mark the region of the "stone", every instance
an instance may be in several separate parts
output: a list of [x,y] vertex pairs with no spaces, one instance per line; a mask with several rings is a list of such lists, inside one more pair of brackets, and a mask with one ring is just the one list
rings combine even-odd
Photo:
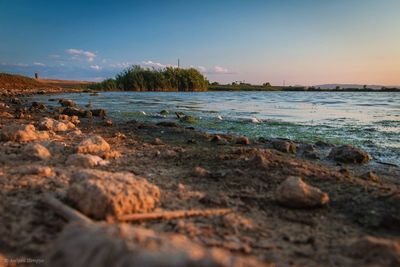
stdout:
[[44,117],[39,123],[39,129],[42,130],[51,130],[55,132],[62,132],[70,130],[75,128],[75,124],[72,123],[68,121],[62,122],[50,118]]
[[76,103],[74,101],[67,99],[60,99],[58,102],[62,105],[60,106],[67,107],[76,107]]
[[103,121],[103,125],[109,127],[111,127],[113,125],[113,121],[111,119],[107,119]]
[[66,162],[67,165],[80,166],[80,167],[91,168],[97,166],[105,166],[105,165],[109,164],[109,162],[104,160],[98,156],[94,155],[86,154],[73,154],[68,157],[68,158]]
[[163,144],[161,140],[161,139],[156,137],[155,139],[154,137],[154,140],[152,142],[153,145],[162,145]]
[[293,142],[285,140],[275,139],[277,140],[273,140],[272,143],[273,148],[281,152],[288,153],[296,153],[296,144]]
[[88,216],[98,219],[104,219],[108,216],[120,216],[126,214],[151,211],[159,201],[160,195],[160,189],[155,185],[150,183],[145,179],[126,172],[120,172],[114,173],[90,169],[77,170],[73,175],[70,187],[67,192],[68,199],[82,212]]
[[253,167],[261,169],[267,169],[270,164],[270,162],[265,154],[259,153],[257,153],[250,161],[250,166]]
[[32,109],[45,110],[48,108],[45,106],[46,105],[40,102],[34,101],[33,103],[32,101],[31,107]]
[[76,116],[82,118],[92,118],[92,114],[91,111],[86,110],[73,107],[66,107],[68,108],[64,108],[61,112],[63,114],[71,116]]
[[362,179],[373,182],[377,182],[376,183],[380,182],[380,179],[378,175],[373,171],[369,171],[365,173],[361,176]]
[[69,116],[64,114],[60,114],[56,116],[55,119],[63,121],[68,121],[76,125],[80,124],[80,121],[78,116]]
[[288,177],[285,181],[278,186],[275,196],[278,203],[284,206],[291,208],[311,208],[326,205],[329,201],[329,197],[327,193],[323,192],[318,188],[309,185],[302,181],[302,179],[298,177]]
[[76,152],[79,153],[96,153],[109,151],[111,149],[109,144],[100,136],[96,135],[92,136],[91,136],[84,140],[80,143],[78,145],[76,148]]
[[196,166],[193,170],[192,174],[194,175],[192,176],[201,177],[206,177],[210,175],[210,172],[207,170],[199,166]]
[[336,161],[344,163],[357,163],[359,164],[367,162],[371,160],[371,156],[366,152],[350,145],[345,145],[333,148],[332,149],[328,157],[335,160]]
[[91,111],[93,116],[98,117],[105,117],[107,113],[108,112],[104,109],[91,109],[93,110],[89,110]]
[[211,139],[210,141],[217,144],[218,145],[227,145],[228,143],[228,141],[224,138],[219,135],[214,135]]
[[1,132],[1,139],[2,141],[6,141],[27,142],[37,140],[42,140],[49,139],[49,133],[47,132],[36,131],[35,127],[31,124],[23,125],[18,125],[12,124],[14,125],[9,125],[3,128]]
[[0,117],[5,118],[14,118],[14,117],[11,113],[7,112],[0,112]]
[[48,160],[51,156],[51,154],[47,148],[42,145],[38,143],[29,143],[31,144],[26,145],[23,152],[25,157],[30,158],[32,158],[38,160]]
[[369,236],[365,236],[353,242],[351,245],[344,248],[344,252],[351,257],[360,261],[358,264],[354,264],[351,266],[400,266],[400,239],[391,239],[381,238]]
[[241,136],[236,139],[236,144],[247,145],[249,145],[251,143],[249,139],[250,138],[248,138],[244,136]]
[[56,241],[49,247],[44,258],[44,266],[73,267],[107,267],[111,266],[154,267],[182,267],[186,266],[195,267],[268,267],[276,266],[272,263],[262,262],[251,256],[245,256],[220,248],[203,246],[192,241],[182,234],[157,232],[153,230],[126,224],[111,224],[102,223],[80,224],[68,224],[60,234]]

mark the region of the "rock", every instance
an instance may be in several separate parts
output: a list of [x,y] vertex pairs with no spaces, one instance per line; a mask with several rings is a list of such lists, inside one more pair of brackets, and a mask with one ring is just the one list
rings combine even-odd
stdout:
[[238,137],[236,140],[236,144],[247,145],[249,145],[251,143],[249,139],[250,138],[248,138],[244,136],[240,136],[242,137]]
[[60,112],[63,114],[71,116],[75,116],[83,118],[92,118],[92,114],[91,111],[80,109],[73,107],[68,107],[64,109]]
[[362,163],[367,162],[371,160],[371,156],[366,152],[360,149],[354,147],[350,145],[345,145],[333,148],[332,147],[331,153],[330,151],[329,158],[335,159],[333,160],[344,163]]
[[60,106],[67,107],[76,107],[76,103],[74,101],[67,99],[60,99],[58,102],[62,105]]
[[279,151],[286,153],[296,153],[296,144],[293,142],[285,140],[275,139],[277,140],[273,140],[272,143],[273,148]]
[[84,140],[80,143],[78,145],[76,148],[77,153],[92,153],[105,152],[110,150],[110,146],[101,136],[95,135],[91,136]]
[[79,166],[83,167],[90,168],[97,166],[105,166],[105,165],[109,164],[109,162],[104,160],[98,156],[94,155],[86,154],[74,154],[69,156],[66,162],[67,165]]
[[380,179],[378,175],[373,171],[369,171],[365,173],[361,176],[362,179],[373,182],[378,182],[376,183],[380,182]]
[[315,187],[309,185],[302,181],[302,179],[298,177],[288,177],[284,182],[280,184],[276,191],[276,198],[277,202],[284,206],[292,208],[311,208],[321,206],[326,204],[329,202],[329,198],[328,194],[323,192],[319,189]]
[[167,122],[160,122],[156,124],[157,126],[168,127],[179,127],[179,126],[178,124],[174,122],[170,122],[166,121]]
[[221,248],[203,246],[197,243],[191,241],[185,236],[181,234],[171,233],[159,233],[152,230],[139,227],[134,227],[128,224],[108,224],[104,223],[80,224],[68,224],[63,230],[56,241],[49,247],[44,258],[44,265],[49,266],[68,267],[72,266],[77,267],[102,267],[117,266],[148,267],[182,267],[186,266],[195,267],[204,267],[208,266],[213,267],[259,267],[276,266],[272,263],[270,264],[261,262],[250,256],[243,256],[238,253],[236,254]]
[[0,117],[5,118],[14,118],[14,117],[11,113],[7,112],[0,112]]
[[68,121],[76,125],[80,124],[80,121],[78,116],[72,115],[74,116],[69,116],[64,114],[60,114],[55,117],[55,119],[63,121]]
[[91,111],[93,116],[98,117],[105,117],[107,112],[105,109],[91,109],[93,110],[89,110]]
[[352,266],[400,266],[400,239],[391,239],[379,238],[370,236],[366,236],[359,239],[354,242],[349,246],[344,248],[344,252],[351,257],[360,261],[358,264],[355,264]]
[[158,113],[161,115],[168,115],[169,113],[169,111],[167,110],[162,110]]
[[46,110],[47,108],[44,103],[34,101],[33,103],[32,101],[31,108],[31,109]]
[[113,159],[121,157],[123,155],[118,151],[113,150],[115,151],[110,151],[104,152],[100,154],[100,157],[104,159]]
[[227,145],[228,143],[228,141],[224,138],[218,135],[214,135],[210,141],[217,144],[218,145]]
[[153,145],[163,145],[163,144],[161,140],[161,139],[156,137],[155,139],[154,137],[154,140],[152,142]]
[[103,121],[103,125],[109,127],[113,125],[113,121],[111,119],[107,119]]
[[48,132],[44,132],[36,131],[35,127],[31,124],[25,125],[18,125],[12,124],[14,125],[9,125],[3,128],[1,132],[1,139],[2,141],[6,141],[27,142],[37,140],[42,140],[49,139],[49,134]]
[[184,115],[184,116],[179,117],[180,122],[188,123],[193,124],[191,123],[196,123],[197,119],[192,116],[188,115]]
[[47,148],[42,145],[38,143],[33,143],[29,144],[25,147],[23,152],[25,157],[40,160],[48,160],[51,156],[51,154]]
[[250,161],[250,166],[253,167],[261,169],[265,169],[269,167],[270,162],[265,155],[261,153],[257,153]]
[[210,172],[203,168],[199,166],[198,166],[193,169],[192,175],[198,177],[206,177],[210,175]]
[[61,132],[70,130],[75,128],[75,125],[72,123],[68,121],[62,122],[49,118],[45,117],[39,123],[39,129],[42,130],[51,130],[55,132]]
[[0,102],[0,108],[9,108],[9,106],[3,102]]
[[67,196],[75,205],[78,209],[88,216],[98,219],[105,219],[108,215],[115,216],[139,212],[147,212],[153,209],[159,201],[160,195],[160,191],[158,187],[150,183],[144,178],[135,176],[131,173],[121,172],[114,173],[96,170],[86,169],[75,172],[72,178],[72,183],[67,192]]

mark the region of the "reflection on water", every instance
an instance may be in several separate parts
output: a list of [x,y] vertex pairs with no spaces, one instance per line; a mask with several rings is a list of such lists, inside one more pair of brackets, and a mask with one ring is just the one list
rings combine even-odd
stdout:
[[[115,119],[126,120],[132,119],[157,121],[175,118],[174,112],[179,111],[200,118],[194,127],[212,132],[222,132],[234,134],[243,134],[253,137],[283,137],[301,141],[312,142],[319,140],[323,140],[334,143],[350,143],[361,147],[369,151],[377,158],[386,162],[400,164],[400,94],[395,92],[384,92],[380,93],[368,92],[227,92],[177,93],[155,92],[104,92],[95,97],[88,94],[71,94],[65,97],[72,99],[82,106],[91,101],[93,108],[106,108]],[[172,111],[166,117],[158,116],[160,110],[167,110]],[[37,96],[42,100],[46,100],[47,96]]]

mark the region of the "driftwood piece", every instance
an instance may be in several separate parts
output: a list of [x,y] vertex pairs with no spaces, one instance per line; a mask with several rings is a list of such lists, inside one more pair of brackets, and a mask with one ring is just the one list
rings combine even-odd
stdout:
[[73,222],[90,223],[93,221],[92,220],[83,214],[76,210],[66,205],[59,200],[54,197],[50,195],[45,195],[42,201],[42,202],[50,208],[55,212],[64,218],[68,221]]
[[165,220],[169,220],[173,219],[190,217],[213,216],[224,215],[228,213],[233,212],[229,209],[207,209],[205,210],[188,210],[166,211],[158,212],[144,213],[140,213],[134,214],[124,215],[117,217],[117,221],[137,221],[154,220],[158,220],[160,219]]

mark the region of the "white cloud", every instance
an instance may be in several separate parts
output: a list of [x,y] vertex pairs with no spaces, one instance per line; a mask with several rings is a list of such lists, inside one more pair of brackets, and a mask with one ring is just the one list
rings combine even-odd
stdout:
[[228,69],[217,65],[217,66],[214,67],[213,72],[217,74],[225,74],[230,73]]
[[98,65],[91,65],[90,68],[97,70],[101,70],[102,68]]
[[47,66],[43,63],[39,62],[34,62],[33,65],[36,66],[40,66],[42,67]]
[[75,59],[80,57],[84,57],[90,62],[92,62],[97,55],[93,52],[87,51],[85,51],[81,49],[70,49],[66,50],[66,53],[70,55]]
[[167,67],[167,65],[162,64],[162,63],[150,61],[143,61],[142,60],[141,65],[148,67],[163,68]]
[[207,68],[203,66],[198,66],[197,69],[201,72],[206,72],[207,70]]

